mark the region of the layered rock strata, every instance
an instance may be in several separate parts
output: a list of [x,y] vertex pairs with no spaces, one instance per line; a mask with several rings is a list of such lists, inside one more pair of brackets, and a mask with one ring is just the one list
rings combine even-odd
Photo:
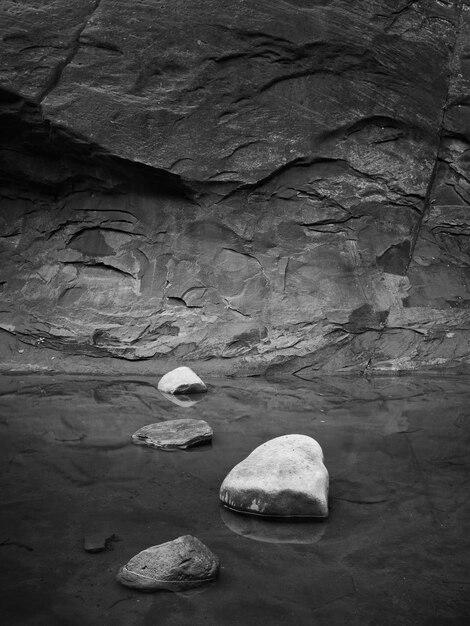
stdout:
[[470,23],[470,1],[425,0],[409,1],[368,0],[362,3],[294,0],[274,3],[210,0],[167,0],[157,3],[123,0],[57,0],[53,2],[2,3],[0,69],[2,142],[1,153],[0,274],[3,367],[21,367],[33,353],[115,358],[122,361],[167,360],[207,363],[206,370],[216,370],[223,359],[226,370],[239,373],[288,372],[307,378],[319,371],[393,371],[398,369],[465,368],[469,363],[469,165],[470,67],[467,60]]

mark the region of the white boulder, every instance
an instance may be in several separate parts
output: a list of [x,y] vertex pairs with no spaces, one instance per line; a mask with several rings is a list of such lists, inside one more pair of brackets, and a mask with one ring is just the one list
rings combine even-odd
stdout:
[[236,511],[264,516],[281,517],[328,517],[328,500],[329,478],[328,472],[323,462],[323,453],[319,444],[313,438],[303,435],[293,434],[279,437],[269,441],[256,448],[247,458],[233,468],[225,478],[220,489],[220,499],[225,506]]
[[170,371],[161,378],[158,384],[158,390],[164,393],[173,394],[181,394],[206,392],[207,388],[204,382],[188,367],[182,366]]

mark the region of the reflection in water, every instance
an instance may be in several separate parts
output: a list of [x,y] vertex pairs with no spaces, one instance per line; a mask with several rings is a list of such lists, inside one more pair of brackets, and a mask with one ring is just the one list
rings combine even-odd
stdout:
[[[467,589],[470,584],[467,529],[470,512],[468,481],[470,472],[469,381],[463,378],[324,378],[308,383],[298,380],[276,383],[261,379],[213,381],[203,401],[182,407],[159,394],[154,378],[2,376],[0,380],[0,553],[4,563],[0,571],[3,622],[9,625],[92,625],[115,626],[205,624],[254,624],[267,619],[272,625],[351,625],[409,626],[465,623],[470,609]],[[330,477],[330,516],[325,522],[274,522],[221,509],[218,496],[221,483],[229,471],[259,445],[272,438],[291,433],[307,434],[321,443]],[[192,533],[221,558],[221,581],[196,594],[178,595],[163,592],[150,597],[121,587],[113,580],[118,568],[142,549]],[[214,429],[213,444],[170,454],[131,444],[131,434],[149,423],[184,418],[204,419]],[[83,539],[98,529],[120,538],[111,549],[92,555],[83,550]]]
[[327,527],[327,520],[323,519],[311,520],[306,520],[298,519],[294,521],[287,519],[276,519],[234,512],[222,506],[220,508],[220,516],[225,525],[232,531],[237,534],[247,538],[259,541],[271,543],[310,544],[316,543],[321,539],[325,532]]
[[190,407],[195,405],[203,399],[206,394],[193,394],[189,395],[181,394],[175,395],[160,391],[160,393],[164,398],[173,403],[179,406],[184,407]]

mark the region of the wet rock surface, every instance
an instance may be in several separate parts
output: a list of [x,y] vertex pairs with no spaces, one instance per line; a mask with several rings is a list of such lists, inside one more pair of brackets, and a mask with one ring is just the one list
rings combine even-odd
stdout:
[[189,419],[179,419],[147,425],[135,432],[132,436],[133,443],[161,449],[184,449],[210,442],[212,438],[213,434],[212,428],[203,420]]
[[123,585],[144,591],[154,591],[164,589],[172,591],[182,591],[206,584],[216,579],[219,572],[219,560],[200,540],[190,535],[186,535],[160,545],[148,548],[131,558],[129,562],[121,568],[116,579]]
[[291,372],[311,379],[317,371],[379,371],[469,366],[469,268],[468,65],[469,2],[431,0],[391,3],[387,0],[265,3],[211,0],[166,0],[156,3],[107,0],[58,1],[44,4],[2,3],[0,65],[2,147],[1,151],[0,282],[3,367],[20,367],[32,362],[48,370],[65,368],[60,355],[121,361],[172,360],[205,363],[206,372],[223,366],[232,373]]
[[251,454],[232,469],[224,480],[220,488],[220,500],[226,506],[237,511],[263,516],[282,517],[328,517],[328,497],[329,479],[328,472],[323,463],[323,453],[319,444],[313,438],[303,435],[286,435],[269,441],[256,448]]

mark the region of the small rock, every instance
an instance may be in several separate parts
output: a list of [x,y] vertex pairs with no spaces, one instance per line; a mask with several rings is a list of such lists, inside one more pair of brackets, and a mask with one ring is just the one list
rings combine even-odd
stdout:
[[101,552],[108,549],[112,549],[111,543],[119,539],[113,534],[103,533],[94,533],[85,537],[83,541],[83,546],[85,550],[90,553],[96,553]]
[[132,435],[132,439],[133,443],[166,450],[175,449],[184,449],[208,442],[212,439],[213,431],[209,424],[203,420],[189,419],[178,419],[148,425],[141,428]]
[[319,444],[313,438],[303,435],[285,435],[266,442],[254,450],[249,456],[230,471],[220,487],[220,499],[225,506],[237,511],[258,515],[278,517],[328,517],[328,497],[329,479],[328,472],[323,463],[323,453]]
[[184,366],[170,371],[161,378],[158,384],[159,391],[172,394],[182,394],[191,393],[206,392],[207,388],[203,381],[188,367]]
[[190,535],[185,535],[171,541],[144,550],[136,555],[125,565],[120,569],[117,575],[117,581],[124,585],[145,591],[155,591],[161,589],[180,591],[199,586],[212,581],[219,575],[219,560],[201,541]]

